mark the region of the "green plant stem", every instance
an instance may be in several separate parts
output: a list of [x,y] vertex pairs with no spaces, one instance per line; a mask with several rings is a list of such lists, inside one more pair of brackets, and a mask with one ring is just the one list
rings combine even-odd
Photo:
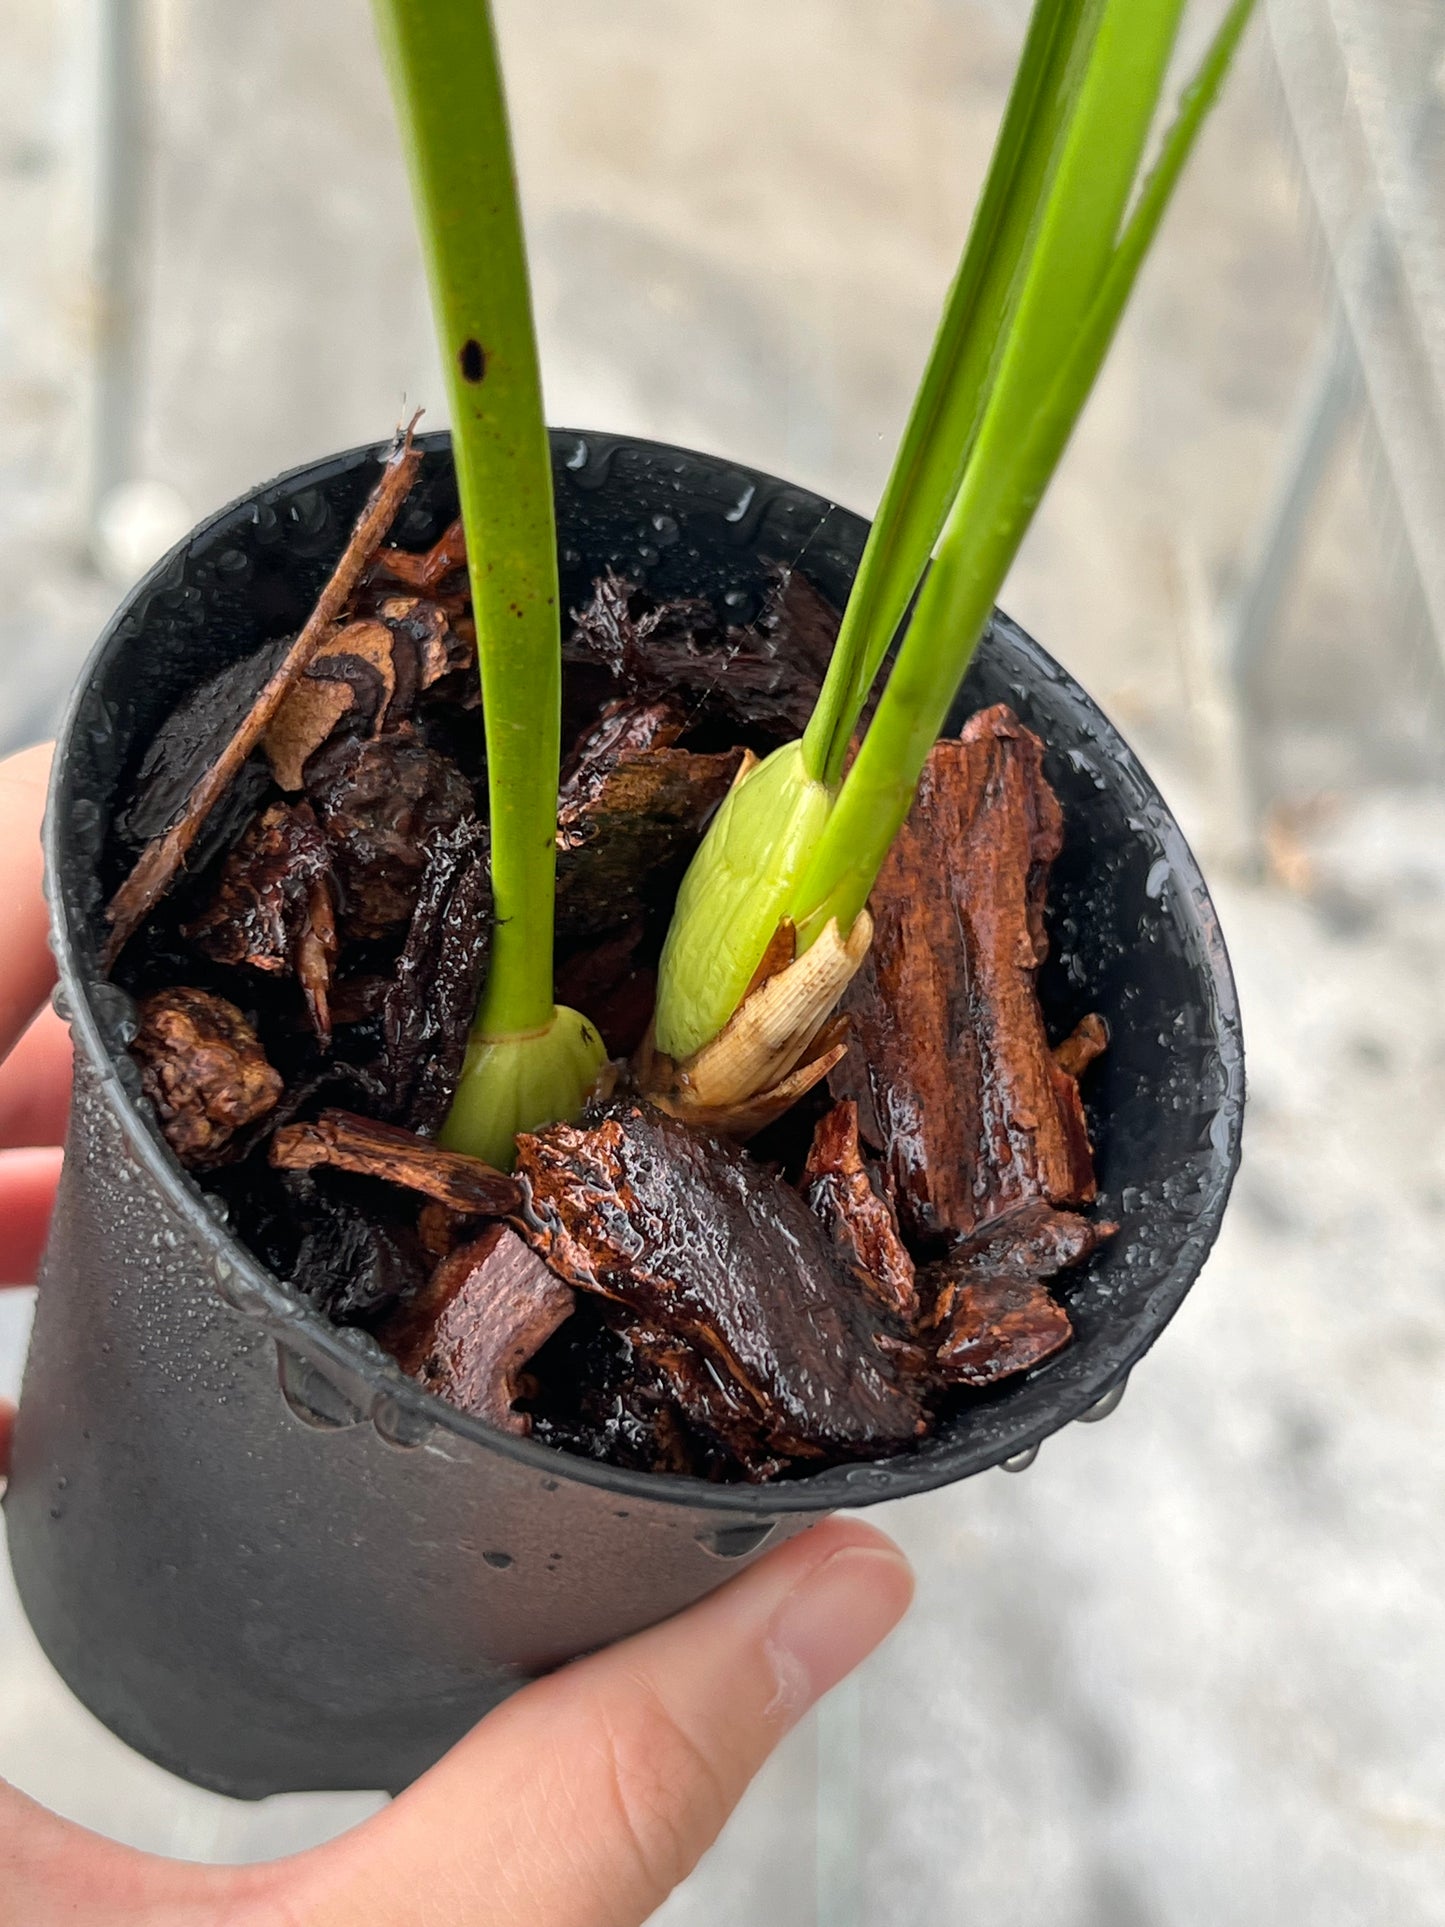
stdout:
[[[1040,358],[1016,338],[1005,357],[997,397],[985,419],[906,638],[868,731],[793,901],[802,947],[836,916],[846,930],[863,906],[909,808],[926,757],[938,737],[1001,584],[1102,364],[1138,274],[1203,120],[1217,95],[1254,2],[1235,0],[1188,90],[1139,200],[1082,316],[1075,310],[1064,356],[1038,388],[1005,385],[1022,368],[1032,385]],[[1160,76],[1168,49],[1154,48]],[[1032,272],[1033,287],[1048,289]]]
[[556,799],[560,743],[560,632],[551,473],[523,237],[502,84],[488,0],[375,0],[410,168],[447,387],[477,633],[487,742],[495,932],[479,1027],[490,1036],[540,1032],[552,1022]]
[[1101,0],[1043,0],[1035,9],[980,202],[927,365],[850,594],[825,683],[803,739],[808,774],[835,788],[863,705],[922,576],[960,485],[986,400],[995,361],[1017,291],[1019,271],[1049,175],[1058,129],[1068,116],[1085,52],[1097,28]]

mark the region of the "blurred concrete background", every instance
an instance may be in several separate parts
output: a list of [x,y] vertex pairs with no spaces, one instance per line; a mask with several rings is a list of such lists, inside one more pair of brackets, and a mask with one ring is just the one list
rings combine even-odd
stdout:
[[[1004,599],[1111,709],[1155,769],[1212,869],[1240,977],[1253,1079],[1246,1162],[1224,1237],[1201,1285],[1109,1424],[1057,1438],[1023,1479],[992,1475],[892,1512],[922,1582],[914,1617],[861,1679],[784,1748],[711,1858],[659,1917],[669,1927],[762,1917],[785,1927],[896,1927],[986,1919],[1016,1927],[1419,1927],[1445,1921],[1445,817],[1439,487],[1445,26],[1436,0],[1270,0],[1184,189],[1099,391]],[[0,0],[0,744],[47,732],[86,649],[125,583],[192,521],[260,478],[327,449],[384,435],[405,408],[442,411],[408,206],[365,0]],[[696,443],[792,476],[865,511],[875,502],[982,171],[1023,24],[1023,0],[550,0],[500,0],[552,418]],[[335,1831],[375,1802],[307,1795],[244,1808],[179,1785],[102,1734],[50,1677],[7,1595],[0,1605],[0,1773],[113,1836],[194,1858],[259,1857]],[[0,1299],[0,1377],[18,1378],[26,1306]]]

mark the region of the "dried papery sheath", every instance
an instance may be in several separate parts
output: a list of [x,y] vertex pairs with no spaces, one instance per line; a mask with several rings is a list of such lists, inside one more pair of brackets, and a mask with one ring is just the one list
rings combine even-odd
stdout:
[[640,1085],[653,1102],[672,1115],[739,1139],[753,1135],[817,1084],[841,1060],[844,1038],[832,1021],[837,1002],[865,959],[873,931],[866,911],[858,917],[846,941],[834,923],[804,956],[790,959],[750,990],[720,1033],[679,1065],[655,1050],[644,1059]]

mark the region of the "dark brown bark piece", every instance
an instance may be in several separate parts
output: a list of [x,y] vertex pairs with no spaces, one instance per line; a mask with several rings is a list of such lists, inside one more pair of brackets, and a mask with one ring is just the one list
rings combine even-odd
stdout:
[[203,914],[183,930],[204,954],[225,965],[249,967],[265,974],[296,975],[302,987],[314,1031],[323,1044],[331,1040],[330,979],[337,952],[333,876],[329,848],[309,804],[274,803],[256,816],[224,863],[215,894]]
[[919,1286],[932,1295],[933,1308],[929,1321],[934,1327],[946,1323],[959,1290],[971,1283],[1035,1283],[1082,1262],[1118,1229],[1112,1224],[1090,1220],[1037,1199],[1027,1201],[996,1217],[985,1220],[943,1258],[919,1274]]
[[[295,792],[303,787],[306,762],[343,724],[376,733],[395,717],[398,682],[394,636],[385,623],[364,619],[339,625],[317,651],[306,671],[290,691],[267,730],[263,743],[277,782],[283,790]],[[403,714],[410,707],[403,699]]]
[[[116,821],[119,834],[138,850],[163,835],[182,814],[188,798],[245,720],[257,695],[290,647],[289,639],[281,639],[241,658],[181,698],[150,740],[136,777],[132,799]],[[259,755],[245,762],[230,789],[208,818],[187,858],[193,874],[228,846],[252,814],[271,781],[268,763]]]
[[303,1226],[298,1252],[291,1270],[291,1282],[325,1315],[342,1324],[371,1320],[419,1290],[426,1277],[425,1256],[418,1239],[407,1227],[376,1222],[375,1215],[351,1199],[336,1198],[322,1183],[311,1183],[305,1191],[306,1173],[287,1174],[296,1188],[296,1207]]
[[559,820],[565,814],[576,815],[597,800],[618,763],[648,750],[671,747],[682,734],[686,720],[685,712],[671,701],[619,698],[605,705],[595,720],[574,745],[562,767],[559,779]]
[[469,1029],[478,1005],[490,949],[493,924],[488,831],[475,817],[466,817],[454,829],[437,832],[425,850],[426,866],[406,939],[382,1011],[386,1073],[392,1089],[392,1115],[413,1130],[429,1136],[444,1122],[464,1060]]
[[854,1020],[854,1041],[830,1081],[834,1094],[857,1100],[862,1136],[884,1154],[885,1181],[907,1239],[924,1242],[969,1231],[980,1221],[1032,1197],[1067,1206],[1095,1197],[1091,1152],[1076,1082],[1051,1055],[1035,990],[1036,973],[1048,950],[1042,914],[1048,871],[1063,839],[1060,809],[1043,775],[1043,745],[1001,704],[972,717],[959,740],[941,740],[931,752],[914,806],[869,900],[875,926],[872,951],[842,1003]]
[[1053,1054],[1055,1063],[1061,1071],[1077,1080],[1092,1063],[1108,1049],[1109,1031],[1106,1020],[1099,1014],[1089,1014],[1080,1020],[1074,1031],[1054,1048]]
[[764,610],[754,625],[724,629],[709,604],[696,598],[659,601],[610,570],[598,579],[587,605],[573,613],[574,628],[565,646],[568,661],[596,663],[631,692],[644,697],[660,696],[686,702],[690,711],[703,704],[736,723],[763,729],[781,740],[802,733],[824,678],[840,616],[797,569],[779,569]]
[[[587,603],[572,612],[573,630],[564,643],[564,660],[593,663],[607,670],[628,692],[640,696],[673,694],[683,697],[706,651],[698,639],[715,636],[719,624],[708,602],[695,598],[676,598],[661,602],[609,568],[595,581]],[[681,676],[676,671],[678,663],[684,666]]]
[[912,1323],[918,1310],[914,1262],[901,1238],[893,1209],[875,1188],[859,1147],[856,1103],[846,1099],[833,1107],[818,1123],[801,1181],[803,1196],[849,1262],[857,1268],[871,1291],[905,1322]]
[[427,551],[415,552],[389,546],[379,549],[367,572],[367,582],[393,583],[425,593],[437,590],[465,569],[467,556],[464,528],[461,519],[457,517]]
[[409,1131],[346,1111],[326,1110],[313,1122],[301,1122],[278,1129],[270,1147],[271,1164],[288,1171],[327,1168],[380,1179],[423,1195],[464,1214],[499,1217],[517,1210],[524,1195],[520,1184],[477,1159],[443,1149]]
[[254,1029],[235,1005],[206,991],[185,986],[155,992],[139,1003],[139,1029],[129,1048],[141,1069],[142,1089],[155,1108],[164,1136],[182,1162],[196,1169],[226,1160],[236,1134],[274,1110],[283,1090],[283,1080],[267,1059]]
[[511,1229],[495,1224],[439,1264],[427,1285],[377,1332],[402,1369],[463,1412],[523,1437],[533,1429],[528,1415],[515,1410],[524,1367],[573,1312],[574,1294]]
[[645,1038],[655,1008],[657,978],[655,968],[636,962],[638,948],[645,935],[645,924],[639,919],[626,928],[574,953],[557,967],[554,992],[559,1003],[585,1012],[602,1037],[611,1058],[630,1058]]
[[742,751],[706,754],[671,747],[682,727],[682,716],[669,703],[628,700],[611,703],[573,752],[560,784],[558,817],[557,924],[563,938],[595,935],[625,925],[642,913],[645,899],[674,888],[738,770]]
[[392,987],[392,979],[378,972],[366,971],[339,981],[332,987],[331,1006],[333,1024],[338,1027],[368,1022],[381,1016]]
[[[798,568],[778,568],[761,614],[751,627],[728,629],[727,705],[740,722],[776,727],[788,736],[800,735],[806,727],[825,678],[842,615]],[[871,701],[864,710],[865,720],[873,713]],[[736,676],[741,686],[733,687]]]
[[308,768],[308,792],[330,844],[341,891],[341,928],[349,938],[368,939],[389,935],[412,918],[427,867],[427,848],[438,834],[454,832],[475,810],[471,789],[455,765],[405,730],[370,741],[344,738],[329,745],[314,758]]
[[735,1470],[731,1459],[692,1436],[659,1373],[624,1335],[603,1322],[597,1299],[577,1298],[577,1310],[533,1361],[534,1395],[528,1401],[534,1438],[591,1459],[652,1473],[711,1476]]
[[901,1450],[928,1429],[920,1396],[880,1341],[898,1335],[795,1190],[739,1152],[640,1104],[624,1100],[584,1127],[561,1124],[518,1140],[518,1174],[529,1188],[524,1233],[566,1282],[610,1301],[613,1320],[664,1379],[691,1428],[714,1440],[756,1477],[782,1457],[871,1457]]
[[197,780],[178,819],[150,843],[106,909],[111,929],[101,956],[108,969],[132,934],[172,884],[212,812],[252,754],[287,695],[328,636],[350,600],[366,564],[383,539],[410,490],[421,462],[421,452],[413,442],[414,417],[389,455],[382,474],[312,612],[214,762]]
[[1067,1312],[1041,1284],[1002,1279],[986,1280],[964,1285],[958,1292],[936,1359],[937,1370],[947,1382],[979,1389],[1040,1365],[1068,1343],[1073,1331]]
[[443,678],[468,669],[476,676],[474,643],[458,634],[447,611],[439,604],[416,596],[383,597],[375,614],[350,620],[334,629],[282,705],[263,739],[276,783],[292,793],[303,788],[308,761],[337,733],[378,735],[411,719],[419,697]]
[[[423,1286],[432,1268],[410,1221],[411,1201],[404,1192],[380,1201],[364,1180],[319,1173],[278,1171],[253,1158],[217,1173],[207,1186],[238,1215],[246,1241],[276,1277],[287,1280],[322,1313],[343,1325],[369,1321]],[[290,1092],[271,1120],[276,1123],[291,1097]]]

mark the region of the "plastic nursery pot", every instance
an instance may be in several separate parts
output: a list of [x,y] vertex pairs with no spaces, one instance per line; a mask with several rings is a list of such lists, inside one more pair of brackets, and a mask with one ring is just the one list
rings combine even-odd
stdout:
[[[1056,1361],[961,1412],[915,1454],[757,1488],[628,1473],[487,1430],[405,1379],[369,1338],[334,1328],[250,1257],[170,1154],[144,1102],[125,1046],[135,1026],[129,1001],[96,968],[102,902],[117,876],[108,830],[146,742],[181,695],[224,663],[301,624],[376,476],[377,449],[359,449],[295,470],[206,521],[132,592],[95,650],[63,731],[50,802],[46,849],[62,1001],[75,1029],[75,1092],[67,1154],[26,1375],[6,1510],[18,1588],[39,1640],[79,1697],[128,1743],[195,1782],[239,1796],[315,1787],[400,1788],[526,1677],[641,1628],[703,1595],[760,1552],[835,1508],[893,1499],[1024,1458],[1061,1426],[1107,1407],[1180,1303],[1214,1240],[1237,1161],[1244,1075],[1234,989],[1210,898],[1177,826],[1138,761],[1084,692],[1016,626],[1000,616],[972,671],[958,714],[1004,699],[1043,737],[1068,828],[1049,899],[1052,952],[1040,989],[1058,1035],[1090,1009],[1104,1012],[1114,1041],[1088,1084],[1104,1214],[1121,1232],[1064,1286],[1078,1336]],[[709,595],[733,622],[757,612],[772,563],[796,563],[841,606],[867,534],[863,520],[809,493],[713,458],[647,443],[559,432],[554,438],[564,597],[574,607],[607,564],[659,591]],[[435,435],[395,539],[422,547],[455,512],[447,439]]]

